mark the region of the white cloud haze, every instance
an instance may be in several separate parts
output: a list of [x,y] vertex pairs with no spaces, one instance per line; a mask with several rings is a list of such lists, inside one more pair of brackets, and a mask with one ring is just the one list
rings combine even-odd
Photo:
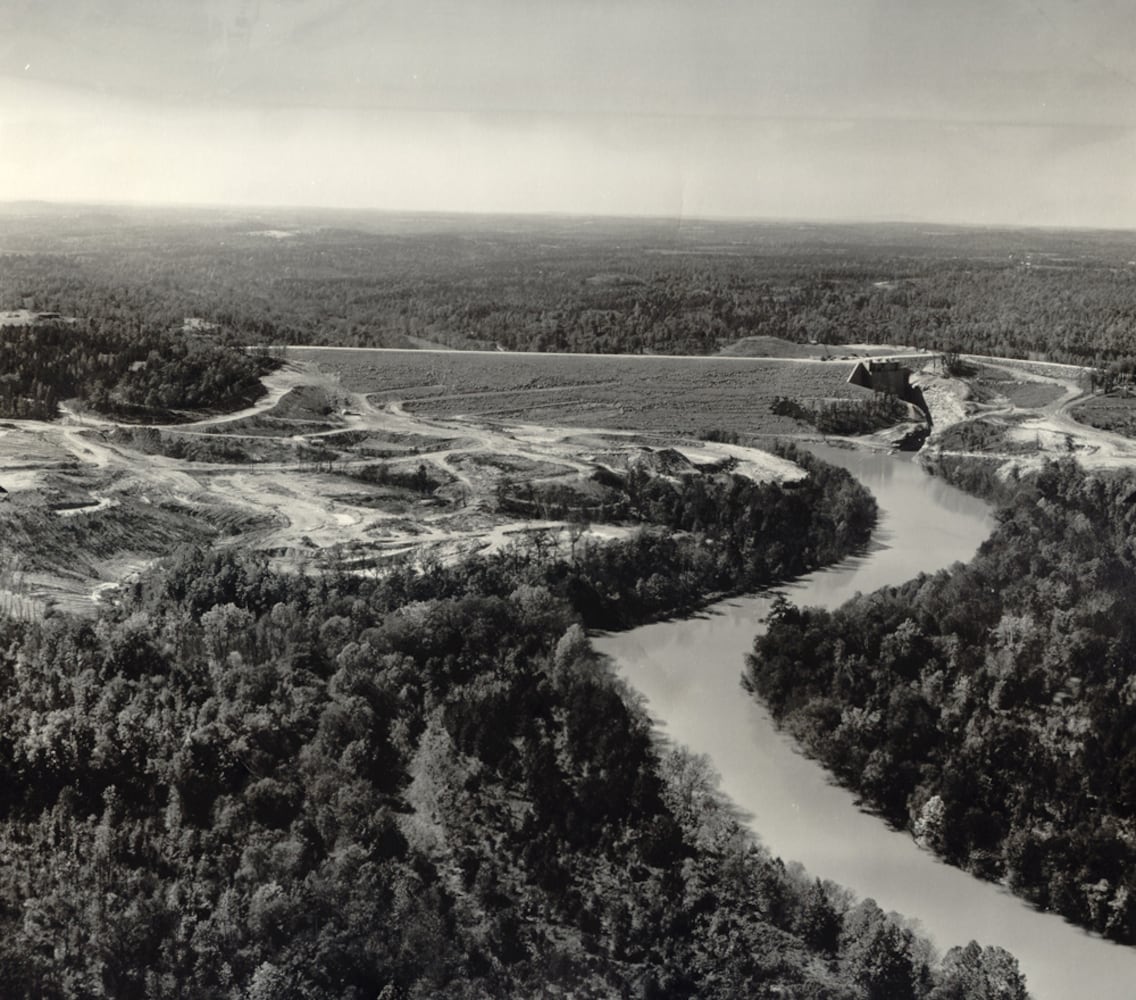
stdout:
[[675,0],[468,0],[464,3],[340,0],[9,0],[0,11],[0,197],[355,206],[401,209],[835,218],[902,218],[1054,225],[1136,226],[1136,7],[1104,0],[960,0],[768,0],[753,4]]

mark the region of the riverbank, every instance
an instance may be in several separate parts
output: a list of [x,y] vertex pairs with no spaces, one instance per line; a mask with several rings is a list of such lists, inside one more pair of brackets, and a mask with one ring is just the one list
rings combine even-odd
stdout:
[[994,527],[989,506],[924,473],[911,459],[817,447],[818,455],[851,471],[876,495],[882,514],[869,552],[764,595],[727,600],[688,620],[659,623],[596,638],[597,649],[611,657],[622,676],[642,695],[661,735],[708,756],[721,776],[721,789],[749,819],[751,826],[774,854],[803,863],[812,875],[831,879],[911,918],[941,948],[976,937],[983,945],[1002,945],[1016,956],[1037,1000],[1063,1000],[1075,996],[1129,1000],[1136,975],[1136,951],[1093,937],[1053,915],[1038,912],[997,885],[981,881],[943,863],[918,847],[909,835],[889,829],[880,819],[861,810],[853,794],[834,785],[823,767],[803,756],[790,738],[777,729],[765,710],[740,690],[743,661],[777,591],[786,593],[796,604],[835,607],[851,597],[968,559]]

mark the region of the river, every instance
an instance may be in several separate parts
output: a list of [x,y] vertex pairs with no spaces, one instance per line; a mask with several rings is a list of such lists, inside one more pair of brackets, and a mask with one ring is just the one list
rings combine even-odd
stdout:
[[[998,886],[971,877],[918,848],[910,836],[859,810],[851,793],[832,784],[823,768],[803,756],[739,684],[745,657],[772,603],[769,594],[722,601],[691,618],[657,623],[595,638],[596,648],[612,657],[620,673],[646,698],[648,710],[668,737],[710,758],[721,776],[721,789],[751,820],[751,826],[774,855],[803,863],[812,874],[839,883],[917,921],[940,950],[975,939],[982,944],[1003,946],[1017,957],[1036,1000],[1131,1000],[1136,994],[1136,951],[1085,933],[1059,917],[1034,910]],[[866,592],[969,559],[994,526],[989,506],[924,473],[912,459],[816,446],[818,456],[851,470],[876,496],[882,514],[869,552],[778,589],[799,604],[836,607],[858,592]]]

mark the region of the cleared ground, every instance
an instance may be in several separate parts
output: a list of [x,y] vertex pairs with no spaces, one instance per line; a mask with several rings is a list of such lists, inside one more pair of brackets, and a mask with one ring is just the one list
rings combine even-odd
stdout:
[[866,398],[868,391],[848,384],[849,362],[783,358],[667,357],[644,355],[575,355],[311,348],[289,348],[289,357],[315,363],[322,370],[335,374],[347,389],[366,394],[374,404],[401,403],[406,412],[432,417],[460,417],[519,421],[560,426],[586,424],[612,429],[671,433],[695,437],[720,428],[746,435],[793,435],[802,430],[798,421],[770,413],[771,402],[780,395],[807,401]]
[[1077,366],[974,356],[965,359],[972,367],[971,375],[949,378],[930,368],[919,377],[936,425],[924,448],[928,454],[1002,459],[1002,475],[1035,469],[1048,460],[1071,454],[1088,468],[1113,469],[1136,466],[1136,441],[1112,430],[1079,419],[1087,406],[1090,414],[1104,405],[1087,395],[1087,372]]
[[[673,431],[688,422],[689,412],[676,405],[683,366],[695,376],[702,427],[728,426],[742,392],[721,394],[725,404],[715,407],[712,376],[731,373],[681,361],[624,366],[636,374],[622,390],[632,398],[651,394],[651,407],[639,407],[640,430],[621,428],[617,419],[595,419],[596,362],[568,366],[559,359],[491,355],[384,358],[324,351],[318,359],[294,360],[265,380],[268,392],[257,405],[238,413],[175,426],[126,426],[67,407],[59,422],[12,421],[0,426],[0,536],[19,543],[0,548],[0,600],[19,612],[38,613],[53,604],[75,610],[114,596],[114,585],[184,541],[258,547],[286,566],[328,562],[365,573],[400,558],[446,560],[528,539],[544,547],[623,537],[635,529],[634,522],[609,523],[622,495],[616,485],[633,467],[668,476],[732,471],[759,481],[799,478],[799,468],[758,448],[699,440]],[[500,419],[533,415],[521,400],[533,388],[560,394],[555,420]],[[817,385],[840,387],[840,371],[816,365]],[[651,379],[666,370],[662,388]]]
[[[634,357],[328,349],[290,349],[286,366],[266,379],[267,395],[245,411],[175,426],[126,426],[65,407],[61,420],[0,422],[0,563],[0,605],[20,613],[39,613],[52,604],[77,610],[107,598],[136,571],[185,541],[259,548],[289,567],[333,562],[352,571],[371,572],[399,559],[451,559],[527,540],[542,547],[622,537],[636,528],[620,517],[620,483],[631,469],[669,477],[730,471],[758,480],[792,480],[801,470],[753,444],[777,437],[817,438],[810,427],[769,411],[777,395],[808,402],[865,397],[867,391],[847,384],[849,362],[791,359]],[[1074,452],[1088,465],[1114,467],[1136,462],[1136,441],[1077,423],[1067,411],[1082,393],[1077,369],[985,359],[970,378],[945,378],[924,355],[910,357],[934,415],[931,453],[1000,457],[1005,467],[1034,468],[1046,458]],[[856,440],[861,446],[890,448],[910,425]],[[741,443],[703,440],[710,431]]]

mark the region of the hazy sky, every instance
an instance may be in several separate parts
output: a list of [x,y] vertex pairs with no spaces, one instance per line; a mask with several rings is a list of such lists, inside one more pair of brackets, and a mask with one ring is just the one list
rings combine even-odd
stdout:
[[1136,3],[1126,0],[533,0],[0,0],[0,199],[21,198],[352,206],[400,209],[891,219],[1136,227]]

